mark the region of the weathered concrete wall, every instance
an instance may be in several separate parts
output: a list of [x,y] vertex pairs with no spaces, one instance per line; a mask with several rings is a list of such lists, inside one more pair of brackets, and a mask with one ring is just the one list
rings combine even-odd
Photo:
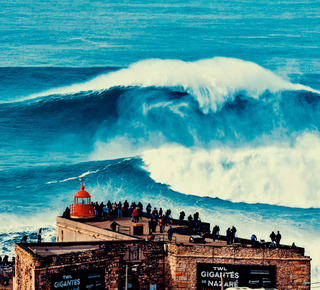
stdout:
[[298,251],[293,250],[275,249],[256,249],[249,247],[217,246],[192,245],[192,246],[168,244],[168,254],[166,257],[166,272],[165,276],[169,278],[166,282],[166,289],[197,289],[197,279],[196,275],[197,263],[205,263],[255,265],[276,265],[276,279],[277,289],[281,290],[296,289],[310,289],[308,285],[304,285],[303,282],[310,282],[310,257],[301,256]]
[[137,238],[128,236],[111,230],[103,229],[76,221],[63,218],[57,216],[57,221],[56,225],[57,231],[57,242],[72,242],[91,241],[95,241],[128,240],[136,240]]

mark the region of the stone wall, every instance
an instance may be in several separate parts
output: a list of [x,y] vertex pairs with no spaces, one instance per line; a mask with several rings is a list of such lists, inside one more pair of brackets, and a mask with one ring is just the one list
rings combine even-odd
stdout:
[[[104,276],[105,289],[118,289],[120,283],[124,281],[124,277],[127,265],[130,278],[137,277],[140,284],[140,289],[150,289],[150,285],[157,285],[158,290],[164,289],[164,256],[163,243],[147,243],[143,241],[134,242],[128,241],[110,242],[101,243],[100,249],[96,250],[72,252],[71,253],[46,256],[40,256],[35,253],[30,252],[28,244],[22,244],[16,245],[16,266],[15,289],[19,290],[44,289],[51,289],[51,278],[53,274],[62,273],[76,273],[80,271],[87,271],[99,269],[104,269],[105,277]],[[133,257],[131,253],[133,248],[138,254]],[[57,247],[63,247],[63,244],[57,243]],[[46,246],[44,242],[41,246]]]
[[235,264],[240,265],[276,265],[276,281],[277,289],[281,290],[296,289],[310,289],[308,285],[302,283],[305,282],[310,282],[310,258],[302,256],[297,250],[288,250],[276,248],[272,249],[267,248],[263,249],[259,249],[248,247],[218,246],[196,245],[182,245],[168,244],[168,253],[166,257],[166,265],[165,276],[168,278],[166,282],[166,289],[197,289],[197,263]]
[[[73,273],[103,268],[105,275],[104,279],[105,289],[118,289],[120,284],[124,279],[127,266],[130,277],[137,276],[141,289],[150,289],[150,285],[157,285],[157,290],[172,289],[197,289],[197,263],[225,264],[238,265],[276,265],[276,285],[279,290],[299,289],[304,290],[310,289],[309,285],[303,282],[310,282],[310,257],[305,257],[297,250],[281,249],[277,248],[273,249],[266,248],[262,249],[240,246],[223,246],[167,244],[161,242],[149,243],[141,240],[135,241],[91,242],[97,246],[97,250],[69,251],[69,253],[52,255],[39,255],[32,248],[32,244],[22,244],[16,245],[16,265],[15,290],[26,290],[51,289],[51,275],[58,273]],[[64,252],[63,248],[68,246],[64,243],[51,243],[50,247],[58,247],[61,253]],[[39,247],[46,247],[46,243],[37,244],[39,254]],[[82,243],[74,243],[80,249]]]
[[32,251],[31,250],[22,248],[16,244],[15,247],[16,260],[15,261],[15,270],[14,289],[34,290],[35,288],[34,282],[35,280],[35,260],[34,260]]

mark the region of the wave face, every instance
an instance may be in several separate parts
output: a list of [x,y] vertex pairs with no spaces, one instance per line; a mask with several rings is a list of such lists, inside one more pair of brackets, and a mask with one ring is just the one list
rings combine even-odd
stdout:
[[[241,237],[250,237],[253,232],[261,239],[267,239],[271,231],[281,230],[285,244],[295,243],[306,248],[313,259],[313,277],[319,276],[320,257],[317,246],[320,211],[320,184],[318,180],[320,139],[320,100],[317,79],[299,75],[283,77],[255,63],[232,58],[219,57],[191,62],[176,60],[149,59],[135,63],[126,68],[57,69],[51,68],[30,68],[2,69],[0,107],[0,181],[2,188],[0,200],[3,252],[13,251],[12,243],[27,232],[32,237],[39,227],[46,228],[45,240],[54,240],[54,220],[72,200],[79,187],[79,178],[85,177],[86,188],[97,201],[137,200],[165,208],[171,208],[175,217],[182,209],[190,214],[199,210],[202,219],[215,224],[219,221],[221,230],[235,224]],[[19,89],[14,95],[12,88],[19,84]],[[25,77],[16,82],[15,77],[21,74]]]
[[[112,147],[118,147],[115,153],[112,149],[108,157],[113,158],[126,156],[126,150],[131,157],[133,153],[141,154],[141,149],[174,143],[187,147],[203,148],[207,150],[223,146],[239,148],[248,147],[255,148],[286,143],[289,147],[300,137],[308,132],[316,136],[320,126],[318,92],[308,86],[292,83],[253,63],[240,60],[223,58],[215,58],[188,63],[177,60],[147,60],[134,64],[128,68],[99,75],[85,82],[48,90],[13,101],[9,98],[0,104],[1,120],[1,148],[13,150],[13,159],[10,155],[4,156],[3,165],[22,161],[15,154],[23,152],[24,162],[63,162],[74,158],[84,161],[89,153],[94,160],[106,148],[105,153]],[[23,138],[18,140],[12,136],[13,132]],[[47,152],[41,157],[38,152]]]

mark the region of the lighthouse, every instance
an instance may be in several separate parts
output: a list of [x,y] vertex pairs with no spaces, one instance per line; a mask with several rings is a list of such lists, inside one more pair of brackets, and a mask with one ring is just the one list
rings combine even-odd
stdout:
[[83,179],[81,179],[81,189],[74,196],[74,204],[70,205],[70,216],[71,218],[82,219],[88,219],[93,218],[95,217],[94,208],[92,204],[91,203],[91,196],[86,190],[85,192],[85,187],[83,181]]

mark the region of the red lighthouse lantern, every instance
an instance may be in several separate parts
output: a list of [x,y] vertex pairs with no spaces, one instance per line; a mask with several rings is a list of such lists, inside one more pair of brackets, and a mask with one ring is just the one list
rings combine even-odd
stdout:
[[83,189],[85,189],[83,181],[81,179],[81,190],[77,192],[74,196],[74,204],[70,205],[70,217],[73,218],[83,219],[94,218],[95,214],[94,209],[91,203],[91,196],[88,192]]

